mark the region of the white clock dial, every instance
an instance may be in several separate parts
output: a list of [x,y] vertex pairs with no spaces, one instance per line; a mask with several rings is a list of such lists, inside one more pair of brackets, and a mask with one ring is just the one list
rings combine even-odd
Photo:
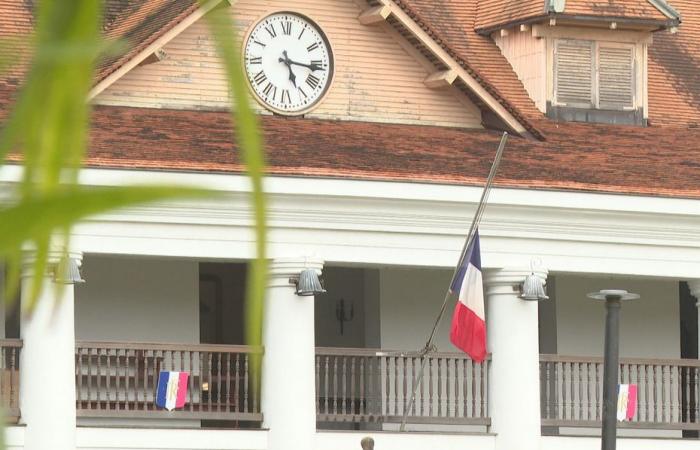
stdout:
[[333,76],[333,59],[330,46],[326,38],[317,26],[305,17],[287,12],[281,12],[270,15],[256,24],[246,40],[244,54],[246,74],[253,92],[260,102],[269,109],[282,114],[299,114],[308,110],[320,100],[327,90]]

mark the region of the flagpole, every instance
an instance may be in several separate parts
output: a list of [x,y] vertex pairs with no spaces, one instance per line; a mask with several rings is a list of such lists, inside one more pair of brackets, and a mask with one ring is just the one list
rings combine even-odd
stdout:
[[426,361],[426,355],[430,352],[434,350],[433,343],[436,331],[441,321],[451,294],[451,287],[466,254],[471,245],[483,215],[494,179],[501,161],[502,155],[507,141],[508,133],[504,131],[498,148],[483,191],[473,219],[466,239],[446,293],[440,310],[425,346],[420,352],[421,356],[421,369],[418,377],[414,385],[410,401],[404,412],[400,428],[400,432],[405,430],[408,413],[414,407],[417,388],[421,383],[423,378]]

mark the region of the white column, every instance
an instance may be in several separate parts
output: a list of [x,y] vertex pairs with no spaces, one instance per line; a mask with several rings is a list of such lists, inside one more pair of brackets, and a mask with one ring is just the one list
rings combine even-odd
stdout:
[[324,261],[308,258],[273,259],[270,268],[270,276],[266,301],[263,334],[264,354],[262,368],[262,392],[261,405],[264,418],[263,427],[268,428],[268,450],[312,450],[316,427],[315,392],[315,345],[314,322],[314,296],[302,297],[295,295],[295,286],[289,282],[290,277],[297,277],[303,269],[312,268],[320,274]]
[[[492,269],[485,272],[484,282],[487,296],[487,345],[492,357],[489,375],[488,393],[489,411],[491,419],[491,431],[496,434],[496,450],[539,450],[541,437],[538,326],[538,302],[525,301],[518,298],[519,292],[517,288],[531,272],[526,270],[502,269]],[[538,271],[536,275],[546,278],[546,271]]]
[[[691,280],[687,281],[691,295],[695,297],[696,301],[696,306],[698,310],[698,318],[699,330],[700,328],[700,280]],[[698,332],[698,347],[700,350],[700,332]]]
[[[61,255],[51,253],[48,273],[38,275],[43,277],[43,289],[32,311],[28,312],[33,279],[31,257],[27,260],[22,282],[21,297],[21,336],[23,343],[20,361],[20,405],[21,423],[26,424],[24,450],[75,450],[76,416],[75,372],[74,292],[73,285],[57,285],[53,280],[53,272]],[[80,255],[70,254],[72,258],[80,259]]]

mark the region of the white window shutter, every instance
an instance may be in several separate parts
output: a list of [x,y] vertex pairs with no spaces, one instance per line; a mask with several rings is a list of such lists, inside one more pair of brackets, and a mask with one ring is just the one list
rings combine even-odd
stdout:
[[560,105],[583,107],[593,107],[593,43],[588,41],[574,41],[558,40],[555,46],[555,93],[556,103]]
[[603,109],[629,109],[634,107],[634,55],[632,47],[619,47],[605,46],[601,45],[599,48],[599,69],[598,73],[599,93],[599,107]]

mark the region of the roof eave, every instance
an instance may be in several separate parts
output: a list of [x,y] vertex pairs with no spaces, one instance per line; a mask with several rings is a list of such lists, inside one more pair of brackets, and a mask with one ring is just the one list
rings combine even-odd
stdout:
[[575,15],[559,13],[550,13],[509,21],[475,29],[476,33],[484,36],[488,36],[497,31],[504,29],[541,22],[546,20],[557,19],[585,22],[608,22],[612,23],[637,25],[650,27],[654,31],[658,31],[678,27],[681,23],[680,19],[671,19],[667,20],[640,18],[608,16],[588,15]]

